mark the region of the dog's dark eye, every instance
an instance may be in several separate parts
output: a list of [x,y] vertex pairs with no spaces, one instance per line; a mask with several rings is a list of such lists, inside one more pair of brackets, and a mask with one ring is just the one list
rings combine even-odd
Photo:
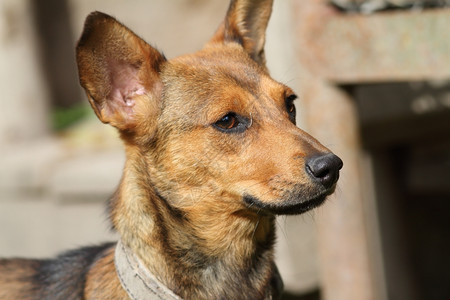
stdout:
[[287,105],[287,109],[288,113],[294,113],[295,111],[295,107],[294,103],[288,103]]
[[236,113],[230,112],[225,115],[219,120],[214,123],[213,126],[217,129],[223,132],[229,133],[236,132],[241,132],[245,130],[247,128],[246,123],[246,119],[237,115]]
[[233,128],[237,126],[238,125],[238,121],[236,116],[234,113],[230,113],[226,115],[221,119],[215,123],[215,125],[225,130],[228,130]]
[[286,109],[289,115],[289,118],[291,122],[295,124],[296,122],[296,109],[294,104],[294,100],[298,97],[294,94],[287,96],[285,101],[286,105]]

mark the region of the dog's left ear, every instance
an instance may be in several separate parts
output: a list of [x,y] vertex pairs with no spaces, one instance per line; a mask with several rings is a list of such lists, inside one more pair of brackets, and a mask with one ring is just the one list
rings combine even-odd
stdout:
[[227,14],[223,23],[218,30],[211,41],[212,42],[236,42],[242,45],[245,50],[247,51],[251,58],[261,65],[265,67],[265,57],[264,53],[265,33],[272,10],[272,6],[273,0],[231,0]]

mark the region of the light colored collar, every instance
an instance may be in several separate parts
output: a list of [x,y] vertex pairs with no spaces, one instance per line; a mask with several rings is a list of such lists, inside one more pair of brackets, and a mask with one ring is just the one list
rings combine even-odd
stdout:
[[115,250],[115,265],[118,276],[123,288],[124,288],[132,300],[181,300],[183,299],[176,295],[169,289],[159,281],[156,278],[143,264],[137,256],[126,246],[119,240]]

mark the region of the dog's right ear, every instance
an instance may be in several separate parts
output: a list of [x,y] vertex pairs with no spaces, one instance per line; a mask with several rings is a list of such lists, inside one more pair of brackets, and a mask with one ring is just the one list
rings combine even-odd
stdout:
[[82,35],[77,45],[76,52],[80,81],[87,94],[91,105],[99,119],[103,122],[111,124],[122,131],[133,132],[138,122],[145,120],[146,124],[142,124],[148,129],[154,125],[159,109],[159,100],[161,96],[162,88],[160,73],[162,65],[166,60],[164,56],[115,19],[105,14],[98,12],[94,12],[87,17]]
[[255,61],[265,68],[265,57],[264,53],[265,33],[272,10],[273,0],[231,0],[224,22],[219,28],[210,42],[235,42],[242,45],[244,49],[250,56]]

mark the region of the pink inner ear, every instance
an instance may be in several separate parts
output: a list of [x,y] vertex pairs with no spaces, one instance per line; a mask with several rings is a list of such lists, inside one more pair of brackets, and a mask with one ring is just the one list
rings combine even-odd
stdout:
[[106,105],[108,109],[109,113],[116,114],[114,113],[124,114],[129,117],[133,117],[133,106],[135,105],[134,96],[145,94],[145,88],[140,82],[138,75],[139,68],[128,63],[115,61],[117,62],[109,62],[110,78],[110,87],[111,87]]

